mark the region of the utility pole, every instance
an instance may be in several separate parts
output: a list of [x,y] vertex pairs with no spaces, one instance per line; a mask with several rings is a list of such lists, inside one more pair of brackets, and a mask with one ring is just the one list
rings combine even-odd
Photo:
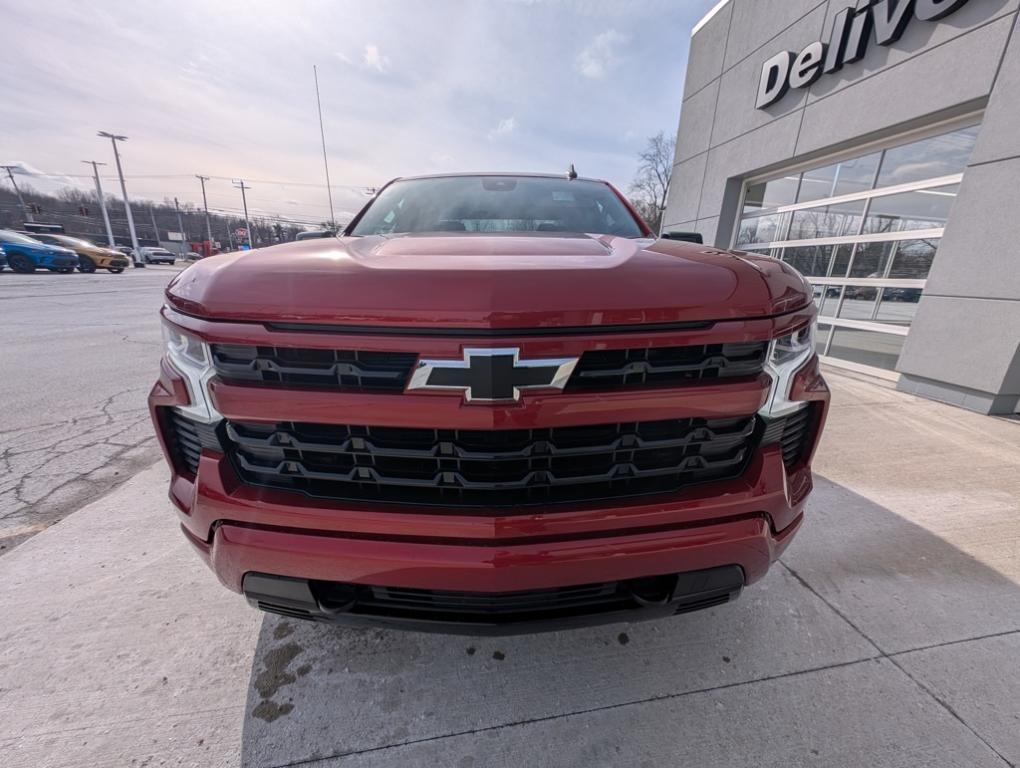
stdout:
[[324,132],[321,102],[317,74],[317,67],[313,65],[318,113],[323,154],[328,197],[330,210],[330,220],[332,228],[335,234],[336,228],[336,224],[333,205],[326,147]]
[[19,166],[4,165],[0,167],[6,170],[14,189],[20,205],[27,222],[34,222],[33,215],[25,203],[17,184],[13,174],[13,169]]
[[140,252],[134,223],[117,146],[117,141],[126,141],[128,137],[109,133],[101,130],[97,135],[103,138],[110,138],[113,150],[125,207],[126,214],[133,251],[134,268],[144,267],[144,263],[140,259]]
[[98,197],[110,248],[115,248],[115,242],[102,188],[100,178],[98,171],[98,166],[107,164],[101,162],[93,161],[82,161],[83,163],[91,165],[93,169],[96,192]]
[[150,204],[150,218],[153,228],[156,242],[159,244],[160,240],[158,227],[154,211],[154,205]]
[[210,178],[200,175],[195,176],[201,181],[203,203],[205,215],[209,252],[207,255],[211,255],[213,244],[213,239],[210,218],[209,214],[206,194],[205,183]]
[[184,229],[179,205],[178,198],[174,197],[174,202],[177,218],[179,230],[178,230],[182,237],[182,250],[181,255],[184,256],[186,252],[184,249],[188,241],[187,235]]
[[245,184],[243,179],[233,180],[233,185],[241,190],[244,215],[248,237],[249,249],[255,249],[254,234],[250,225],[246,201],[246,190],[251,189],[251,187]]

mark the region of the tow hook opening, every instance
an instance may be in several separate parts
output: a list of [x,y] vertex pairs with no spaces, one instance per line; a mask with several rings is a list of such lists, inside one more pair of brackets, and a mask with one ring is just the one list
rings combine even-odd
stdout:
[[676,574],[648,577],[630,580],[624,584],[632,599],[640,605],[646,607],[661,606],[670,602],[674,594],[678,579]]
[[359,596],[357,587],[351,584],[336,582],[310,581],[310,588],[319,610],[328,615],[336,615],[349,612],[355,605]]

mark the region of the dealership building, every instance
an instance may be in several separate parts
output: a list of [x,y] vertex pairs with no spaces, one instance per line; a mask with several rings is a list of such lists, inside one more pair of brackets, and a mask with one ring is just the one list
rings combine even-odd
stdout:
[[1020,30],[1016,30],[1019,0],[723,0],[693,30],[674,167],[663,231],[699,231],[707,244],[770,255],[796,266],[813,284],[820,315],[817,349],[827,363],[894,380],[899,389],[985,413],[1014,414],[1020,402]]

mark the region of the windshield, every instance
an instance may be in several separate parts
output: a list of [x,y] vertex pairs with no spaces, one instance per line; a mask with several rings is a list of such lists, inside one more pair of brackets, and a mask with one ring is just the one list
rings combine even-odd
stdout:
[[357,236],[415,232],[562,232],[616,235],[626,237],[640,237],[645,234],[634,217],[609,186],[601,182],[542,177],[480,176],[462,176],[401,180],[388,185],[366,211],[350,234]]
[[0,242],[4,242],[14,244],[38,245],[42,244],[38,240],[13,232],[6,230],[0,230]]

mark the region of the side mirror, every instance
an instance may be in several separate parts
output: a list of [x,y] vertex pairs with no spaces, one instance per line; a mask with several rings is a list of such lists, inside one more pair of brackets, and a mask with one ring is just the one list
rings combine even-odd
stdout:
[[662,234],[662,238],[673,240],[684,241],[699,244],[704,244],[702,233],[692,232],[672,231],[674,232],[667,232]]

